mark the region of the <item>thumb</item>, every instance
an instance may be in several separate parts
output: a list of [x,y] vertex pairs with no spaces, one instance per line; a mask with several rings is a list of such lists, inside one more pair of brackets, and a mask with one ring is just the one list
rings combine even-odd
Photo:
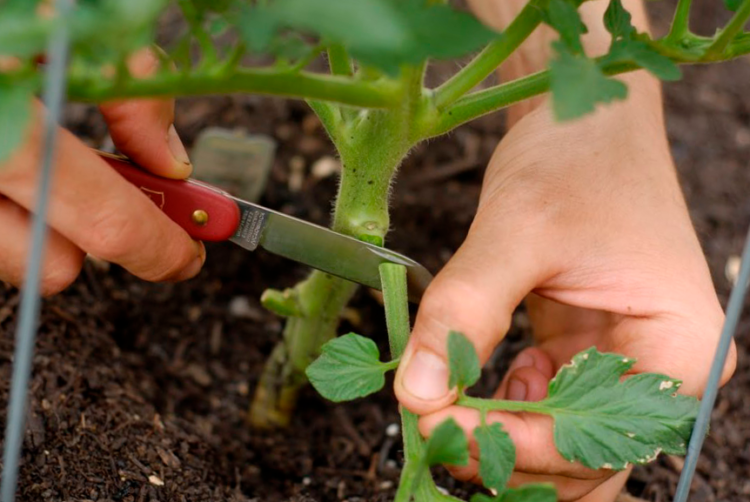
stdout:
[[[111,137],[117,148],[137,163],[155,174],[169,178],[180,179],[188,177],[193,170],[185,148],[174,127],[174,101],[170,99],[140,99],[114,102],[103,104],[100,108],[108,124]],[[130,57],[128,65],[132,75],[137,78],[152,75],[158,69],[158,60],[151,50],[140,50]]]
[[[447,338],[451,330],[460,331],[473,343],[481,363],[485,363],[510,326],[513,310],[545,276],[545,258],[541,256],[544,246],[534,245],[543,242],[526,232],[512,229],[505,223],[500,225],[484,220],[479,212],[467,239],[456,254],[436,277],[424,295],[418,311],[414,328],[395,378],[395,393],[401,404],[411,411],[420,415],[434,412],[451,404],[456,398],[455,389],[448,389]],[[491,218],[497,221],[505,218]]]

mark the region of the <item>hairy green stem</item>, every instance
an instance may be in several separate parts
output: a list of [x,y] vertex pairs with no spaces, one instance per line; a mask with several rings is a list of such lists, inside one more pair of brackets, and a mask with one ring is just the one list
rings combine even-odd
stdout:
[[[411,146],[409,139],[411,102],[416,99],[408,95],[397,109],[391,110],[361,110],[354,119],[345,122],[337,115],[339,107],[312,101],[313,109],[318,112],[341,156],[342,169],[339,191],[335,206],[332,226],[335,231],[381,245],[389,228],[388,199],[390,184],[398,166]],[[283,339],[272,354],[257,389],[250,413],[251,422],[258,427],[288,425],[299,387],[305,383],[304,369],[319,354],[320,346],[335,335],[339,316],[354,289],[343,289],[346,282],[315,271],[309,280],[295,288],[298,292],[295,303],[303,306],[314,301],[321,306],[316,309],[302,309],[305,315],[288,317]],[[327,277],[330,286],[320,285],[320,276]],[[400,85],[404,90],[408,83],[405,79]]]
[[437,108],[442,109],[454,102],[484,80],[488,76],[498,68],[538,26],[542,19],[541,1],[531,0],[522,10],[509,26],[498,40],[488,45],[482,52],[460,71],[435,90],[434,102]]
[[356,289],[355,284],[315,270],[306,280],[296,286],[291,292],[297,312],[287,318],[282,340],[275,348],[267,362],[258,384],[250,411],[249,420],[253,426],[264,428],[288,425],[297,400],[298,391],[306,383],[305,370],[318,354],[320,347],[335,336],[341,310],[348,302]]
[[732,41],[743,29],[750,17],[750,0],[744,0],[739,7],[730,21],[718,35],[705,54],[705,59],[710,60],[721,56]]
[[204,29],[202,25],[202,20],[200,15],[193,4],[185,0],[177,0],[180,7],[193,35],[197,41],[201,51],[202,60],[201,65],[210,66],[217,61],[217,53],[214,44],[209,35]]
[[692,0],[679,0],[675,13],[670,31],[666,38],[670,40],[679,41],[686,35],[690,33],[689,26],[689,18],[692,4]]
[[117,86],[113,80],[102,80],[101,76],[73,71],[69,77],[68,94],[69,98],[76,101],[95,102],[138,97],[178,96],[233,93],[237,92],[262,94],[305,99],[314,99],[351,105],[364,108],[388,108],[400,105],[402,97],[397,84],[387,78],[376,82],[359,81],[347,77],[326,75],[303,71],[294,73],[271,68],[258,68],[252,69],[240,68],[218,78],[214,71],[200,70],[186,74],[163,72],[146,79],[130,79]]
[[[404,464],[397,493],[394,502],[409,502],[413,499],[422,502],[453,502],[458,499],[440,493],[428,473],[428,468],[424,463],[424,442],[418,428],[418,416],[401,407],[400,410],[402,425]],[[382,264],[380,270],[388,335],[392,359],[401,358],[408,342],[410,331],[406,269],[402,265]]]

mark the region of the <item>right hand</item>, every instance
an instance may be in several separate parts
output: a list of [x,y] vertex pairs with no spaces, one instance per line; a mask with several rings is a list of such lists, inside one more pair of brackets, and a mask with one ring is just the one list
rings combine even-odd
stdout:
[[[199,272],[205,259],[204,244],[192,240],[185,231],[163,214],[149,198],[123,178],[93,151],[68,131],[59,128],[53,182],[47,217],[49,231],[42,269],[42,291],[45,296],[57,293],[72,283],[79,274],[86,254],[120,265],[142,279],[156,281],[190,279]],[[22,283],[30,250],[31,214],[36,205],[45,109],[36,101],[25,141],[0,167],[0,279],[19,287]],[[152,173],[169,178],[186,178],[192,170],[187,154],[172,124],[174,113],[174,101],[149,99],[104,104],[100,108],[108,124],[111,136],[117,148]],[[146,75],[156,68],[156,59],[148,52],[141,52],[131,59],[130,70],[136,76]]]

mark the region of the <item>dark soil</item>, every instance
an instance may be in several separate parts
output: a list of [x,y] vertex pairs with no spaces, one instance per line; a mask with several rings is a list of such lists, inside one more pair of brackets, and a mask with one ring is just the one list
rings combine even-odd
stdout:
[[[264,288],[289,286],[305,275],[305,268],[262,252],[250,255],[228,244],[209,246],[207,266],[197,279],[180,285],[142,283],[117,267],[89,261],[80,279],[68,291],[45,302],[32,379],[29,425],[25,440],[19,486],[19,501],[336,501],[390,501],[398,475],[400,441],[386,436],[387,425],[397,422],[396,404],[388,389],[374,397],[344,405],[328,404],[309,389],[304,392],[291,428],[276,432],[253,432],[245,425],[245,414],[264,361],[282,331],[280,321],[260,308],[257,300]],[[739,254],[750,219],[750,169],[746,162],[750,154],[750,66],[747,59],[714,68],[687,68],[684,81],[666,86],[669,132],[688,201],[723,302],[730,288],[723,271],[728,257]],[[484,166],[502,134],[502,115],[493,115],[420,148],[407,160],[395,191],[391,245],[437,271],[461,243],[475,211]],[[263,204],[318,223],[326,224],[336,180],[307,177],[300,192],[289,190],[290,160],[299,155],[307,167],[322,156],[333,154],[322,130],[303,104],[253,97],[237,96],[181,100],[176,125],[188,143],[208,124],[273,135],[280,146]],[[720,394],[712,429],[699,466],[693,501],[741,501],[750,497],[750,408],[743,406],[750,384],[750,319],[740,324],[738,374]],[[680,470],[679,460],[662,458],[652,466],[637,469],[628,485],[631,494],[655,502],[669,501]],[[10,376],[18,291],[0,283],[0,422],[4,422]],[[367,291],[357,293],[340,331],[354,330],[386,345],[381,307]],[[106,143],[106,130],[93,109],[81,106],[71,106],[67,123],[96,147]],[[511,354],[528,341],[518,323],[484,378],[487,388],[496,385]],[[709,32],[715,25],[718,5],[699,5],[698,25]],[[460,495],[463,489],[442,472],[439,483]],[[653,4],[657,20],[665,19],[671,5]]]

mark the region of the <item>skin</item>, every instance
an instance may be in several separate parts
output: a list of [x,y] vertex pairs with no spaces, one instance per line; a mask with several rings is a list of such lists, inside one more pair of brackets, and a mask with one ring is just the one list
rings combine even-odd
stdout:
[[[487,169],[477,213],[464,244],[435,279],[422,300],[413,332],[395,380],[395,392],[402,405],[421,416],[420,428],[424,436],[450,415],[470,434],[480,419],[475,411],[452,406],[457,394],[447,387],[446,343],[450,329],[461,331],[472,340],[483,364],[506,335],[514,309],[525,300],[537,346],[524,350],[513,362],[495,396],[504,399],[536,401],[546,397],[548,380],[576,353],[594,345],[600,350],[620,353],[639,360],[633,372],[661,372],[684,381],[680,392],[695,396],[702,394],[724,317],[677,179],[666,136],[659,82],[642,71],[622,77],[629,87],[629,98],[572,123],[556,124],[544,98],[522,103],[509,111],[510,131],[499,145]],[[493,412],[487,420],[502,422],[517,447],[517,464],[510,486],[540,481],[555,483],[561,501],[612,502],[621,491],[629,472],[593,471],[564,460],[554,448],[551,418],[539,415]],[[546,67],[554,32],[543,26],[501,70],[504,77],[516,78]],[[601,20],[607,3],[599,0],[583,4],[581,14],[590,31],[583,41],[589,55],[605,53],[610,40]],[[523,6],[523,0],[474,0],[471,7],[488,23],[502,29]],[[451,469],[456,478],[477,481],[478,449],[473,443],[470,465]],[[623,1],[640,31],[648,31],[647,18],[640,0]],[[723,376],[723,384],[731,377],[737,360],[733,345]]]
[[[79,274],[86,254],[118,264],[143,279],[157,281],[190,279],[199,272],[205,259],[205,250],[202,244],[191,239],[186,232],[166,217],[139,189],[127,182],[70,132],[61,128],[59,132],[54,181],[47,220],[50,228],[43,266],[42,290],[45,295],[57,293],[72,283]],[[34,119],[28,129],[26,142],[9,159],[0,165],[0,254],[0,279],[20,287],[23,280],[30,245],[31,213],[35,205],[44,111],[43,105],[34,102]],[[186,178],[192,170],[187,154],[173,126],[174,102],[170,100],[135,100],[105,104],[100,107],[116,146],[147,170],[168,178]],[[128,62],[133,76],[146,76],[157,68],[157,59],[148,51],[135,54]]]

